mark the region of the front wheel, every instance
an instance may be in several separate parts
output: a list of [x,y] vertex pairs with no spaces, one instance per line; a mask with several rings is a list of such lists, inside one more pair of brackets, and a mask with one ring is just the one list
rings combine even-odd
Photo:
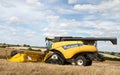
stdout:
[[51,57],[46,60],[46,63],[55,64],[63,65],[64,64],[64,60],[63,59],[59,54],[55,53],[51,56]]

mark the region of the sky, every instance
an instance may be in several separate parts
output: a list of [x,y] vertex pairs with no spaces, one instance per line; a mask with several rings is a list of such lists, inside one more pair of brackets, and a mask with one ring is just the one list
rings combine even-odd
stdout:
[[16,44],[20,44],[21,45],[26,44],[34,46],[45,46],[45,37],[64,36],[83,37],[117,37],[118,41],[118,45],[113,45],[109,42],[100,42],[98,43],[98,47],[100,51],[111,51],[120,52],[120,0],[0,0],[0,43]]

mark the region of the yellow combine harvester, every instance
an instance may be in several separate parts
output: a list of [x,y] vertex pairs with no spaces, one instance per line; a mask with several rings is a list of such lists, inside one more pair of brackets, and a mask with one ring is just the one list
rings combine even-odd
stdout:
[[114,44],[117,44],[117,39],[115,38],[104,38],[88,37],[85,38],[81,37],[56,37],[54,38],[46,38],[46,46],[47,44],[46,48],[47,48],[45,52],[38,52],[40,53],[32,52],[19,52],[19,53],[15,51],[14,50],[11,54],[11,59],[10,57],[9,61],[14,62],[27,62],[31,61],[38,62],[38,61],[40,62],[44,62],[54,64],[61,64],[59,65],[67,64],[80,65],[87,66],[92,65],[92,62],[93,60],[104,61],[104,57],[102,55],[98,54],[97,45],[97,41],[110,41]]

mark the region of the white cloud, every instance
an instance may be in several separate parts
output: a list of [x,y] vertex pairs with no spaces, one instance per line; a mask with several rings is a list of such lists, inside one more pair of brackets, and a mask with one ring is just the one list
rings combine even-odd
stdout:
[[93,37],[96,36],[105,36],[109,37],[112,36],[117,37],[115,36],[119,35],[120,31],[119,25],[117,23],[109,21],[83,21],[67,20],[68,19],[64,20],[60,19],[61,20],[57,21],[49,26],[49,27],[44,28],[43,31],[44,32],[48,35],[48,34],[50,35],[54,35],[55,37],[56,33],[58,35],[62,35],[62,33],[64,37],[66,35],[77,34],[81,34],[81,32],[83,37],[85,35],[83,34],[88,34],[88,35]]
[[[6,21],[7,24],[13,24],[11,23],[18,24],[22,23],[23,24],[24,23],[29,24],[36,23],[34,25],[41,23],[41,21],[44,22],[42,21],[46,21],[46,15],[54,14],[53,13],[53,12],[49,10],[50,11],[46,12],[48,10],[42,11],[37,10],[42,8],[38,7],[35,7],[31,5],[27,4],[24,2],[20,1],[20,2],[16,0],[7,1],[7,0],[6,1],[8,4],[11,3],[16,6],[14,7],[8,8],[10,7],[4,7],[0,5],[0,15],[1,13],[0,18],[1,20]],[[3,3],[1,2],[0,2],[1,4]]]
[[80,13],[71,9],[65,8],[57,8],[57,12],[61,14],[77,14]]
[[59,1],[60,0],[49,0],[46,2],[51,3],[55,3]]
[[49,28],[45,28],[43,29],[44,35],[49,37],[62,36],[68,35],[68,31],[67,31],[63,29],[59,30],[59,28],[51,27]]
[[46,18],[48,22],[53,23],[51,22],[56,22],[59,18],[59,16],[55,16],[52,15],[48,16]]
[[16,6],[12,3],[12,2],[8,0],[9,1],[3,0],[1,0],[0,5],[7,8],[14,7]]
[[78,4],[74,6],[74,9],[78,10],[82,10],[80,11],[85,10],[86,10],[90,12],[96,12],[98,8],[97,9],[96,5],[89,4],[85,5],[82,5]]
[[35,32],[33,31],[27,31],[23,33],[25,34],[24,35],[29,38],[33,37],[34,35],[35,37]]
[[47,10],[46,10],[43,12],[47,15],[51,15],[55,14],[55,12],[49,9]]
[[79,0],[68,0],[68,4],[73,4],[77,2]]
[[45,4],[43,4],[37,0],[26,0],[27,3],[32,5],[39,6],[43,6]]
[[[24,44],[33,45],[40,46],[40,44],[41,43],[43,42],[40,42],[40,41],[40,37],[38,36],[37,35],[34,31],[27,28],[14,27],[8,26],[0,25],[0,31],[1,29],[0,35],[4,35],[0,37],[1,44],[2,43],[15,44],[19,44],[23,45]],[[41,44],[42,46],[44,44]]]
[[103,2],[97,5],[87,4],[82,4],[84,5],[78,4],[74,6],[74,9],[83,11],[81,10],[83,10],[87,11],[91,13],[102,12],[103,13],[108,12],[112,12],[110,11],[115,12],[120,12],[119,8],[120,10],[120,1],[118,0],[108,0],[110,1]]
[[13,16],[9,18],[8,21],[9,24],[15,24],[19,22],[20,20],[17,18],[19,17]]

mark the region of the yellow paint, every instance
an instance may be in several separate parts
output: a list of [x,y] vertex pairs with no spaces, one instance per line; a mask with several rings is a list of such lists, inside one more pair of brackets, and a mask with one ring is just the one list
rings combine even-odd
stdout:
[[10,58],[8,61],[13,62],[42,62],[46,61],[46,59],[50,57],[53,53],[50,52],[45,55],[44,56],[44,52],[39,52],[41,53],[28,51],[26,52],[25,52],[21,54],[19,53]]
[[66,59],[68,59],[74,56],[75,54],[85,52],[97,52],[97,48],[95,46],[91,45],[85,45],[81,46],[73,47],[66,49],[65,49],[62,47],[66,45],[77,44],[83,44],[83,42],[81,41],[61,41],[63,42],[59,42],[53,43],[51,50],[57,50],[61,52]]
[[53,52],[50,52],[46,54],[43,60],[44,63],[49,57],[53,55]]
[[11,62],[24,62],[26,58],[27,57],[23,54],[17,54],[8,60]]
[[83,44],[83,42],[81,41],[61,41],[63,42],[59,42],[53,43],[52,48],[52,49],[64,46],[65,45],[76,44],[80,43],[78,44]]

